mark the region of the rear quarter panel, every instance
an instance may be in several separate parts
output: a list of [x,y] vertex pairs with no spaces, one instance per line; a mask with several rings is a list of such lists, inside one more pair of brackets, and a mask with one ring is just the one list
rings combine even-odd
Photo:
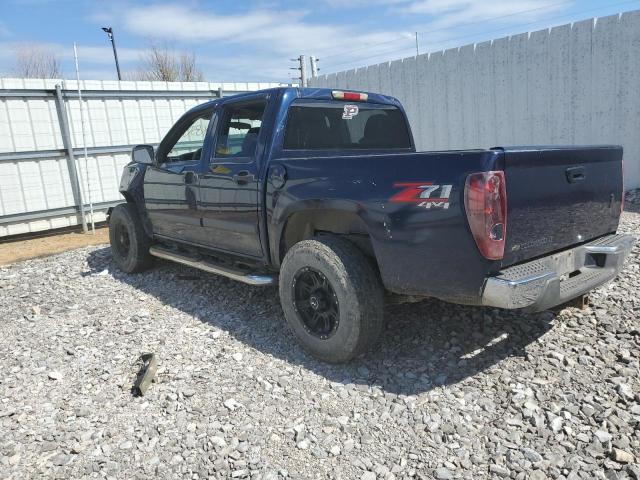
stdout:
[[[497,151],[451,151],[446,152],[363,155],[359,154],[324,156],[319,153],[300,152],[300,157],[283,157],[271,159],[270,169],[279,164],[286,169],[286,184],[279,190],[268,181],[265,199],[270,248],[276,264],[282,259],[277,258],[281,236],[288,219],[295,212],[324,209],[353,212],[361,218],[367,228],[385,287],[393,292],[431,296],[462,303],[478,303],[481,289],[485,276],[497,267],[496,263],[484,259],[479,253],[469,230],[464,209],[464,182],[469,173],[498,168],[502,153]],[[451,185],[447,202],[431,203],[428,207],[419,200],[406,201],[412,194],[406,183],[429,184],[442,187]],[[443,190],[435,189],[432,197],[437,197]]]

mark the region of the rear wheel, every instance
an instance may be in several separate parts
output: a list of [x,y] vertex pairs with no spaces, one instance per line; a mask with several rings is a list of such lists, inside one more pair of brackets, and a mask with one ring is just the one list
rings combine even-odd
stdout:
[[122,271],[129,273],[139,272],[151,266],[152,258],[149,253],[149,249],[151,241],[144,231],[142,226],[140,217],[134,204],[130,203],[116,205],[111,215],[109,221],[109,234],[112,256],[115,262]]
[[302,345],[312,354],[322,360],[333,363],[346,362],[363,353],[375,344],[383,327],[383,290],[377,273],[363,253],[352,243],[338,237],[318,237],[295,244],[287,253],[280,272],[280,296],[287,323]]

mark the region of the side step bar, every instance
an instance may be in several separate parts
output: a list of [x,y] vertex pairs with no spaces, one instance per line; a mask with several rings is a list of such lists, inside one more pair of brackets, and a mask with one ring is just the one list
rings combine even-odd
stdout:
[[277,284],[277,276],[273,275],[259,275],[247,273],[239,270],[233,270],[226,267],[219,266],[203,260],[194,259],[189,257],[158,246],[152,246],[149,251],[150,254],[156,257],[169,260],[202,270],[219,275],[254,286],[265,286]]

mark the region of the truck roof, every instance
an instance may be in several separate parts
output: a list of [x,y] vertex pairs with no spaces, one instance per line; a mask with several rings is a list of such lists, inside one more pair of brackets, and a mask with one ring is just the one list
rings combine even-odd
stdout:
[[361,93],[365,93],[369,96],[367,102],[372,103],[384,104],[400,106],[400,102],[396,98],[389,96],[371,92],[366,92],[358,90],[334,88],[336,89],[324,88],[284,86],[237,94],[224,97],[200,104],[194,109],[205,109],[213,104],[223,104],[229,100],[237,100],[245,97],[249,97],[259,93],[278,92],[283,92],[291,94],[295,97],[302,98],[325,100],[333,100],[332,92],[337,90]]

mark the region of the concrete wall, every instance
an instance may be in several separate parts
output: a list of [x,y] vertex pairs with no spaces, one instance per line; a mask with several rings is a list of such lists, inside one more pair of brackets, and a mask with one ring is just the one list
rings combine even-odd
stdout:
[[318,77],[310,81],[312,86],[363,90],[383,93],[399,98],[407,109],[418,148],[422,150],[456,149],[529,144],[623,144],[625,151],[625,183],[627,188],[640,188],[640,10],[490,41]]
[[141,143],[154,144],[159,142],[178,117],[196,104],[216,98],[221,92],[224,96],[280,85],[272,83],[144,82],[122,81],[83,81],[85,124],[88,152],[88,162],[84,161],[80,108],[75,81],[0,78],[0,237],[79,224],[58,117],[54,92],[55,84],[60,84],[65,91],[64,108],[68,116],[72,143],[84,201],[91,200],[97,207],[96,221],[101,221],[108,206],[123,199],[117,190],[123,166],[130,161],[130,146]]

